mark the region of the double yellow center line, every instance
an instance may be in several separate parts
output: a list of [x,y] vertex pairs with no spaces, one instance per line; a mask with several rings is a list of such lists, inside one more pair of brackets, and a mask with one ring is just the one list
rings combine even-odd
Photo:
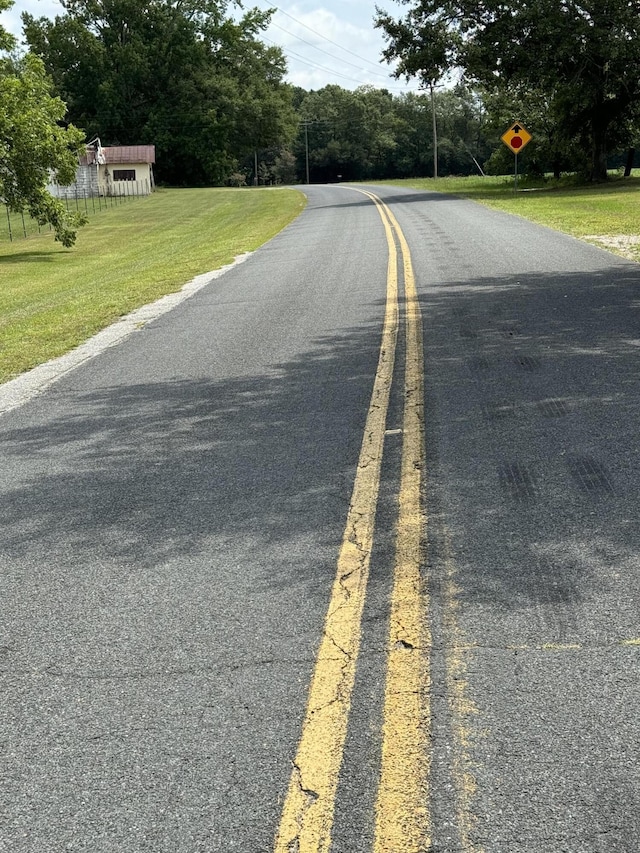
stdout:
[[335,801],[360,644],[361,624],[373,542],[385,434],[399,329],[398,245],[401,253],[404,286],[406,347],[402,454],[397,533],[387,666],[381,772],[376,805],[375,853],[421,853],[429,848],[428,780],[429,686],[425,605],[420,576],[423,534],[425,525],[421,497],[424,462],[424,412],[422,323],[408,244],[391,210],[376,195],[363,191],[376,205],[384,226],[389,251],[386,304],[378,365],[347,519],[302,730],[275,843],[275,853],[329,853]]

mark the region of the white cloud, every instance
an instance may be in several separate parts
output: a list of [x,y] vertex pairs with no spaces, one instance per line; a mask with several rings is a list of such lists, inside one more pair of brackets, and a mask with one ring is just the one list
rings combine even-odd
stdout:
[[57,0],[20,0],[20,2],[16,2],[14,6],[0,15],[0,24],[21,41],[22,37],[22,25],[21,16],[24,11],[37,18],[42,17],[47,17],[52,19],[63,13],[63,9]]

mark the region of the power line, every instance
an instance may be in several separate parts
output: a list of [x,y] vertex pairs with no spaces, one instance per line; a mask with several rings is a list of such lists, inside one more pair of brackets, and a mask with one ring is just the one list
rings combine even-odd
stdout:
[[[294,38],[298,41],[311,47],[316,50],[325,54],[331,58],[336,60],[344,64],[349,65],[363,72],[361,65],[358,65],[335,55],[289,31],[272,21],[271,25]],[[362,62],[367,62],[372,66],[377,68],[377,72],[367,72],[370,73],[374,73],[378,76],[389,79],[390,75],[386,74],[379,70],[379,66],[375,66],[375,64],[359,57]]]
[[271,5],[270,8],[274,9],[292,20],[296,23],[304,27],[315,35],[364,62],[371,65],[377,69],[379,74],[379,68],[376,64],[334,41],[293,16],[281,8],[280,7]]
[[354,79],[321,65],[306,59],[293,51],[286,49],[262,35],[261,39],[266,42],[278,48],[287,55],[314,68],[324,71],[332,75],[340,77],[348,81],[359,85],[363,85],[363,81]]
[[[270,9],[281,13],[319,38],[335,46],[339,49],[351,55],[375,69],[375,72],[369,71],[335,55],[291,32],[273,21],[270,24],[290,36],[335,60],[356,68],[364,74],[375,74],[380,77],[389,80],[391,75],[385,75],[381,70],[379,65],[332,40],[278,6],[270,5]],[[327,68],[314,62],[287,48],[270,41],[269,43],[280,48],[283,52],[295,60],[361,86],[370,84],[370,81],[357,80],[344,74]],[[404,94],[415,90],[411,88],[377,84],[379,88],[384,88],[393,93]],[[260,37],[268,42],[265,36]]]
[[[336,76],[355,84],[359,86],[368,85],[363,79],[358,80],[326,67],[305,58],[295,52],[281,46],[264,36],[261,39],[271,45],[279,48],[286,55],[298,61],[329,74]],[[406,90],[395,89],[398,92],[405,92]],[[390,90],[391,92],[391,87],[384,87]]]
[[[275,42],[262,34],[259,39],[273,46],[278,48],[288,57],[311,67],[340,78],[359,86],[370,85],[374,85],[367,81],[353,78],[332,69],[326,67],[304,57],[294,51]],[[359,70],[364,74],[371,73],[364,69],[360,68],[354,64],[342,59],[319,48],[302,39],[298,39],[302,42],[324,53],[328,56],[338,61],[351,65]],[[393,93],[402,94],[412,91],[411,89],[396,87],[389,85],[382,86],[381,84],[377,84],[377,88],[383,88]],[[378,71],[378,75],[388,80],[390,78]],[[285,30],[282,30],[290,35],[295,35]]]

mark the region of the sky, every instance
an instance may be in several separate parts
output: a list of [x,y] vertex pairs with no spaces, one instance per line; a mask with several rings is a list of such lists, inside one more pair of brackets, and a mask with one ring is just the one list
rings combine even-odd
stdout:
[[[418,90],[418,81],[397,80],[391,76],[392,68],[381,59],[385,43],[381,32],[373,27],[376,4],[396,17],[403,13],[402,7],[394,0],[278,0],[278,5],[267,0],[244,0],[245,7],[255,6],[261,9],[277,8],[272,23],[262,36],[262,41],[280,46],[287,57],[289,82],[308,90],[317,90],[329,84],[335,84],[351,90],[363,85],[369,85],[390,90],[395,94]],[[17,37],[21,36],[21,13],[26,11],[35,16],[53,18],[64,10],[56,0],[17,0],[11,10],[0,14],[0,23]]]

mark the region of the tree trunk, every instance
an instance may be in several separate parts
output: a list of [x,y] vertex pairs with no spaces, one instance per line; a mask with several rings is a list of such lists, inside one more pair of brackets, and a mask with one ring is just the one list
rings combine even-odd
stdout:
[[625,178],[630,177],[632,173],[633,165],[635,154],[635,148],[631,148],[628,150],[627,159],[624,175]]
[[591,174],[591,180],[595,182],[606,181],[608,177],[607,170],[607,124],[597,118],[592,121],[592,130],[591,137],[592,141]]

